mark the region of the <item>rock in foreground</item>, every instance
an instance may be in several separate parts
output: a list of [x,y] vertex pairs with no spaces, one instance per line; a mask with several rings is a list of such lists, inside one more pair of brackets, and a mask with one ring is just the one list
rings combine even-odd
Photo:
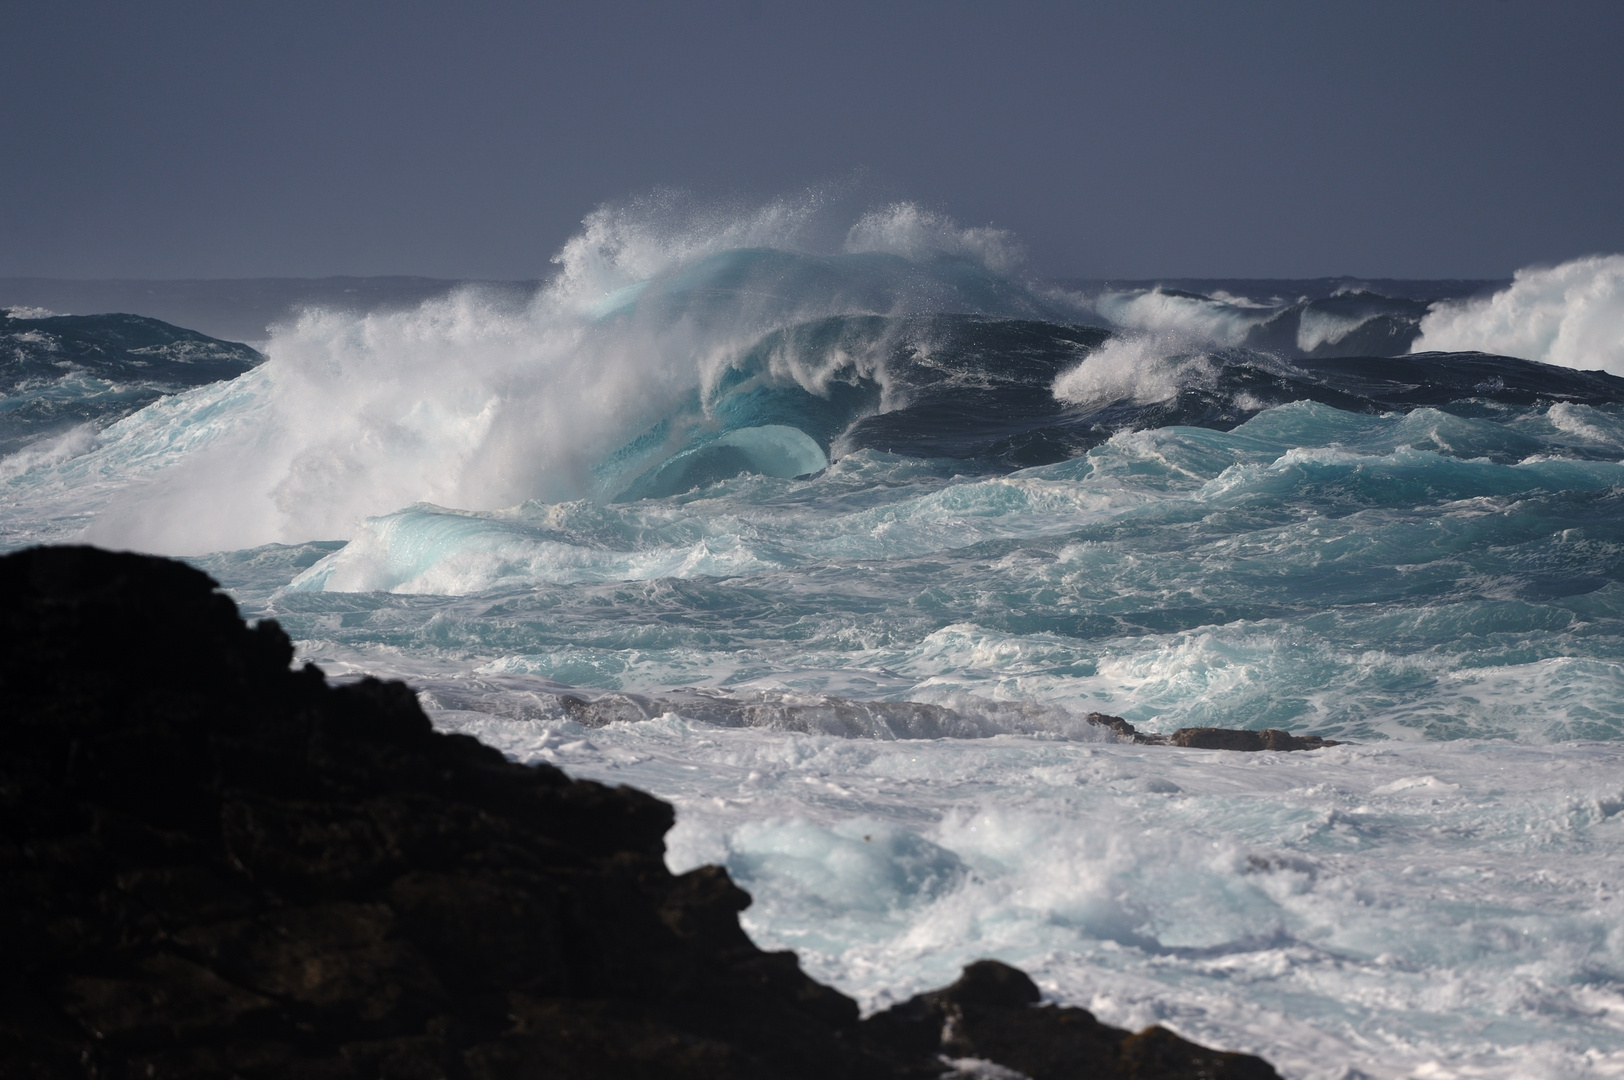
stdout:
[[990,961],[971,966],[959,983],[860,1022],[852,1000],[807,978],[792,953],[763,953],[746,938],[736,918],[750,900],[717,866],[672,876],[662,861],[671,807],[639,791],[571,780],[552,766],[519,766],[469,737],[435,732],[404,685],[371,681],[334,690],[314,667],[291,671],[292,646],[273,622],[249,628],[206,576],[178,562],[59,547],[0,557],[0,859],[7,885],[0,898],[0,1072],[9,1077],[455,1077],[752,1078],[940,1076],[957,1057],[992,1060],[1036,1078],[1273,1078],[1261,1059],[1202,1049],[1156,1027],[1135,1035],[1102,1025],[1083,1010],[1036,1006],[1037,990],[1021,972]]

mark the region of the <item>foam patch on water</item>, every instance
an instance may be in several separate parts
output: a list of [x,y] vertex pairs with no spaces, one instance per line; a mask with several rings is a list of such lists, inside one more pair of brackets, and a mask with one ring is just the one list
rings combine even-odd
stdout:
[[1624,799],[1618,747],[1590,743],[1527,749],[1496,742],[1352,747],[1298,754],[1240,754],[1004,737],[981,741],[874,742],[700,726],[672,714],[589,732],[567,721],[514,723],[467,712],[437,713],[437,725],[476,734],[525,760],[550,760],[580,775],[637,785],[676,802],[679,822],[667,840],[672,869],[720,862],[756,899],[742,919],[763,947],[797,949],[808,972],[856,996],[867,1011],[952,980],[963,963],[989,955],[1028,969],[1050,1000],[1086,1006],[1106,1021],[1134,1028],[1158,1022],[1205,1043],[1261,1053],[1290,1077],[1405,1076],[1614,1076],[1624,1064],[1624,878]]
[[[927,483],[921,493],[843,512],[816,504],[759,512],[762,499],[844,490],[851,473],[866,473],[877,455],[863,451],[827,474],[811,477],[742,475],[689,495],[685,503],[642,502],[607,506],[584,501],[557,504],[531,503],[492,512],[459,511],[425,504],[365,521],[350,544],[319,562],[291,583],[293,590],[467,594],[503,585],[733,576],[804,565],[823,560],[881,559],[927,555],[980,540],[1051,533],[1108,516],[1145,499],[1105,479],[1089,487],[1036,475],[981,479],[945,485]],[[815,447],[786,440],[780,472],[816,464]]]

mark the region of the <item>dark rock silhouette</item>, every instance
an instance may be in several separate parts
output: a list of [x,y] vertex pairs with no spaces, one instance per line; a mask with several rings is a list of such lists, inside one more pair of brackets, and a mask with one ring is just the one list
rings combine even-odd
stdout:
[[570,779],[554,767],[517,765],[469,737],[435,732],[404,684],[373,681],[332,689],[314,667],[291,671],[292,645],[272,621],[250,628],[207,576],[178,562],[86,548],[38,548],[0,557],[0,957],[0,1074],[9,1077],[492,1077],[677,1078],[924,1077],[942,1075],[948,1058],[989,1058],[1041,1080],[1060,1078],[1274,1077],[1260,1058],[1209,1051],[1156,1027],[1135,1035],[1099,1024],[1085,1010],[1035,1006],[1038,991],[1020,971],[988,961],[972,965],[958,983],[860,1022],[854,1001],[806,977],[793,954],[761,952],[740,929],[736,915],[751,901],[717,866],[672,876],[662,858],[673,809],[643,792]]
[[937,1071],[919,1071],[936,1053],[951,1059],[976,1059],[994,1062],[1038,1080],[1092,1080],[1098,1078],[1153,1080],[1199,1077],[1215,1080],[1269,1080],[1278,1076],[1272,1068],[1256,1056],[1215,1051],[1193,1044],[1157,1025],[1135,1034],[1097,1022],[1092,1014],[1080,1008],[1039,1006],[1040,993],[1027,974],[997,961],[983,960],[967,966],[958,982],[942,990],[923,994],[865,1020],[860,1028],[865,1044],[894,1063],[900,1076],[937,1076]]

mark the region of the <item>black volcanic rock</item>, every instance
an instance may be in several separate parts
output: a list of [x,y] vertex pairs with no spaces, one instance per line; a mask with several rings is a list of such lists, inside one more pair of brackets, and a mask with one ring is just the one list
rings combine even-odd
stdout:
[[271,621],[249,628],[206,575],[177,562],[86,548],[37,548],[0,558],[0,963],[0,1074],[9,1077],[496,1077],[671,1078],[928,1077],[945,1071],[942,1056],[991,1058],[1038,1077],[1273,1077],[1260,1059],[1208,1051],[1155,1028],[1135,1036],[1097,1023],[1083,1010],[1033,1006],[1037,991],[1019,971],[984,961],[950,987],[861,1022],[851,999],[806,977],[793,954],[761,952],[736,920],[750,899],[716,866],[672,876],[662,858],[673,809],[643,792],[570,779],[554,767],[517,765],[468,736],[435,733],[406,686],[369,680],[335,690],[314,667],[291,671],[292,645]]

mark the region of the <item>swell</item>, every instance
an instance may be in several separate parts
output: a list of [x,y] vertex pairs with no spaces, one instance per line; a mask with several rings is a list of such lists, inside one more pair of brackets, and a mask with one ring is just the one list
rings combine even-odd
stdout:
[[[1533,407],[1558,401],[1593,406],[1624,401],[1624,378],[1475,353],[1293,360],[1249,349],[1158,348],[1090,326],[957,315],[896,317],[837,316],[772,332],[733,359],[702,400],[697,393],[687,406],[690,448],[740,428],[779,424],[805,432],[834,459],[865,449],[913,457],[954,459],[973,471],[1008,471],[1072,459],[1122,431],[1187,425],[1227,431],[1267,408],[1304,400],[1365,414],[1431,408],[1477,416],[1501,406]],[[614,463],[635,459],[639,448],[670,449],[661,436],[673,423],[664,419],[659,427],[615,453]]]
[[[200,388],[120,421],[68,462],[47,462],[18,480],[39,493],[54,476],[63,497],[93,499],[97,481],[109,486],[90,529],[97,538],[123,536],[133,545],[202,551],[357,535],[361,520],[420,502],[477,508],[588,497],[603,501],[668,497],[750,473],[789,479],[863,450],[952,463],[958,472],[996,474],[1074,459],[1122,432],[1184,426],[1228,431],[1267,409],[1307,401],[1359,415],[1427,408],[1471,418],[1559,404],[1594,407],[1624,402],[1624,378],[1475,353],[1290,360],[1251,349],[1194,347],[1061,322],[956,314],[832,315],[776,327],[729,348],[682,356],[664,369],[593,367],[602,340],[513,360],[518,334],[481,309],[477,297],[463,297],[403,328],[397,315],[370,329],[383,341],[339,354],[281,352],[249,381]],[[466,344],[458,379],[448,386],[439,348],[422,350],[407,330],[431,331]],[[330,316],[309,316],[297,331],[307,341],[331,342]],[[1608,443],[1575,439],[1562,452],[1581,458],[1612,453]],[[638,336],[647,327],[623,315]]]
[[124,314],[75,316],[15,309],[0,312],[0,456],[10,455],[31,444],[63,435],[78,427],[101,428],[162,398],[189,388],[236,377],[265,360],[249,346],[219,340],[153,319]]

